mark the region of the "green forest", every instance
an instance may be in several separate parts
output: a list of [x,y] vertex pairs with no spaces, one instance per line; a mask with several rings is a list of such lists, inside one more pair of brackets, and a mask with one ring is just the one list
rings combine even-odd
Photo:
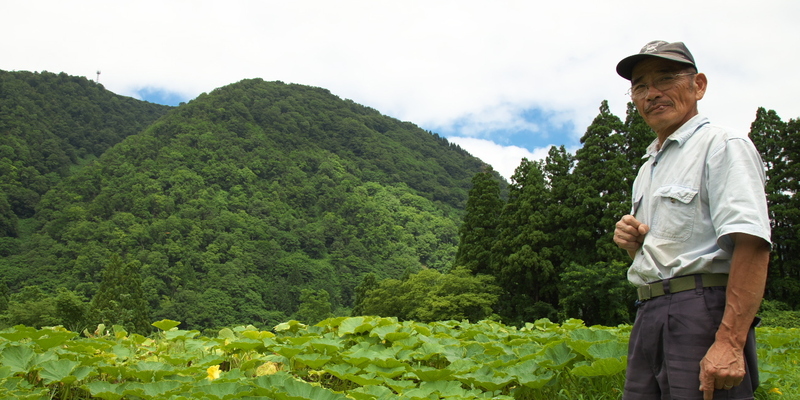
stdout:
[[[629,190],[645,148],[655,136],[630,105],[623,122],[603,102],[575,154],[554,146],[545,161],[523,160],[509,184],[486,164],[440,136],[335,95],[322,88],[251,79],[224,86],[177,107],[162,106],[114,94],[96,82],[64,74],[0,71],[0,328],[21,324],[34,327],[61,325],[75,332],[101,324],[123,326],[131,332],[150,333],[152,320],[180,320],[182,329],[213,330],[246,323],[264,329],[292,319],[311,324],[332,316],[371,315],[423,322],[490,319],[517,326],[543,318],[560,321],[578,317],[588,324],[613,325],[632,322],[633,290],[626,282],[627,256],[610,241],[615,221],[629,210]],[[795,316],[800,305],[800,266],[791,255],[797,253],[795,182],[798,120],[783,121],[774,111],[758,109],[750,133],[767,166],[774,246],[765,309]]]

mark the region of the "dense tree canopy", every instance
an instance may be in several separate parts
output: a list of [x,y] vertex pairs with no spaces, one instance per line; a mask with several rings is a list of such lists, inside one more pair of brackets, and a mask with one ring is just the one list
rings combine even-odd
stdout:
[[106,91],[102,86],[83,78],[54,73],[9,72],[0,70],[0,237],[16,237],[18,233],[18,220],[33,216],[40,197],[77,167],[101,155],[108,149],[126,137],[141,131],[167,112],[170,107],[143,102]]
[[492,272],[492,248],[496,240],[498,224],[503,202],[501,198],[501,190],[496,174],[490,166],[485,170],[475,175],[472,180],[472,187],[469,192],[469,197],[466,204],[465,217],[459,229],[459,245],[455,261],[456,265],[465,267],[474,274],[486,274]]
[[775,111],[759,108],[751,128],[750,135],[760,152],[766,167],[768,179],[767,188],[768,203],[772,225],[772,237],[773,247],[768,279],[767,297],[787,304],[795,308],[800,307],[800,261],[797,257],[800,251],[800,199],[796,195],[799,189],[798,176],[800,176],[800,146],[797,139],[800,132],[800,120],[794,119],[784,123]]
[[[580,318],[591,324],[614,325],[633,321],[634,290],[627,282],[628,256],[613,244],[612,235],[616,221],[630,210],[630,191],[646,148],[656,137],[630,103],[624,123],[609,112],[607,102],[602,102],[599,113],[582,138],[583,147],[572,156],[562,148],[551,148],[547,159],[542,162],[522,161],[509,186],[509,196],[499,217],[491,219],[496,230],[477,229],[461,235],[460,254],[463,247],[493,240],[491,256],[494,264],[488,271],[495,277],[503,292],[493,309],[508,323],[516,324],[541,318]],[[775,112],[759,109],[749,133],[762,155],[768,176],[767,191],[773,228],[773,249],[766,297],[771,307],[786,309],[800,305],[800,267],[795,256],[800,250],[796,226],[800,220],[800,205],[796,200],[798,168],[797,119],[783,123]],[[467,207],[464,226],[470,221],[492,214],[487,210]],[[468,204],[473,203],[472,195],[482,199],[486,193],[476,190],[482,174],[478,173]]]
[[[399,278],[409,269],[447,270],[456,255],[459,225],[472,176],[485,164],[438,136],[333,95],[325,89],[248,79],[204,95],[174,110],[139,133],[130,136],[78,170],[55,181],[53,189],[43,192],[32,218],[23,218],[27,231],[4,248],[7,256],[0,260],[0,269],[12,293],[34,285],[49,293],[62,286],[87,299],[99,296],[105,268],[115,256],[123,266],[136,265],[141,274],[141,291],[152,319],[171,318],[195,329],[228,326],[235,323],[274,324],[295,316],[314,319],[307,306],[327,294],[332,312],[344,315],[353,304],[354,290],[364,274],[372,273],[381,278]],[[0,212],[14,204],[0,195]]]

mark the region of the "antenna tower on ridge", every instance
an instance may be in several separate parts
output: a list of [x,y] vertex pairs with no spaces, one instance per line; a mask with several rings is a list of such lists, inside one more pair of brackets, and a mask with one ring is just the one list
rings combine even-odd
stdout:
[[100,69],[99,71],[98,69],[96,73],[97,73],[96,83],[99,83],[99,77],[101,73]]

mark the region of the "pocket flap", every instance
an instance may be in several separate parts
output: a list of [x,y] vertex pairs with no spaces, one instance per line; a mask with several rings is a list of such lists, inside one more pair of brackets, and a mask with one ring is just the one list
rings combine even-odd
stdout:
[[681,186],[671,185],[666,185],[668,186],[663,186],[657,189],[655,193],[656,196],[672,198],[686,204],[690,203],[694,197],[698,192],[698,190]]

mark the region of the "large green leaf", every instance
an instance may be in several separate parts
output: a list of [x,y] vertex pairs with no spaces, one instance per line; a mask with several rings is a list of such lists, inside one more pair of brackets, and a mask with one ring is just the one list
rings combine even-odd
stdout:
[[609,331],[604,329],[590,328],[580,328],[572,331],[568,333],[569,338],[573,340],[585,341],[592,342],[598,342],[616,339],[616,335]]
[[617,341],[610,341],[606,342],[596,343],[589,347],[588,351],[589,355],[597,359],[612,358],[620,358],[627,357],[628,351],[628,344]]
[[23,372],[27,373],[31,368],[36,354],[29,346],[12,346],[3,349],[2,354],[0,357],[0,364],[10,367],[13,372]]
[[422,365],[411,367],[410,372],[417,376],[420,380],[425,381],[430,381],[445,380],[452,376],[454,372],[453,370],[446,368],[435,368]]
[[76,337],[78,334],[74,332],[64,331],[59,331],[52,329],[48,331],[42,331],[47,333],[36,338],[32,340],[41,348],[45,350],[58,346]]
[[346,379],[357,384],[361,386],[372,385],[378,385],[384,383],[387,378],[381,377],[373,372],[368,373],[354,374],[347,375]]
[[128,373],[135,377],[142,382],[150,382],[160,380],[167,376],[175,374],[175,369],[171,365],[160,362],[150,361],[142,361],[135,364],[130,368],[128,369]]
[[164,331],[168,331],[180,325],[180,322],[166,319],[163,319],[163,320],[152,323],[151,325]]
[[[393,324],[394,325],[387,325],[376,327],[371,330],[370,336],[377,337],[382,340],[386,340],[386,335],[396,333],[401,326]],[[402,337],[397,338],[401,339],[410,335],[409,331],[404,333],[407,333]]]
[[4,338],[12,342],[19,342],[24,340],[28,340],[37,338],[43,334],[36,329],[31,327],[27,327],[23,325],[18,325],[11,328],[4,330],[0,332],[0,337]]
[[363,366],[364,364],[371,363],[390,368],[403,364],[395,358],[396,349],[388,348],[378,345],[372,345],[363,341],[360,345],[354,346],[354,350],[350,351],[345,351],[341,353],[342,360],[350,363],[356,366]]
[[536,359],[538,363],[542,366],[556,370],[565,368],[569,363],[578,356],[562,341],[552,343],[545,348]]
[[[55,382],[64,382],[64,379],[70,376],[72,372],[79,363],[68,359],[59,359],[61,360],[48,361],[38,366],[42,368],[39,375],[47,385]],[[70,381],[65,383],[70,383],[75,380],[75,377],[71,377]]]
[[220,330],[219,330],[217,334],[217,337],[221,339],[234,340],[236,339],[236,335],[231,328],[224,328]]
[[185,340],[193,338],[199,335],[201,333],[196,330],[172,330],[164,332],[165,338],[169,340]]
[[274,338],[276,335],[273,333],[268,331],[246,330],[240,333],[242,336],[250,339],[261,340]]
[[591,357],[588,351],[589,347],[597,343],[607,341],[615,340],[616,336],[606,330],[602,330],[590,328],[580,328],[569,332],[567,342],[572,349],[585,356]]
[[455,375],[462,382],[469,385],[475,385],[490,391],[494,391],[504,388],[515,380],[515,378],[499,371],[494,368],[485,365],[476,371],[464,374]]
[[412,388],[416,387],[418,385],[414,381],[403,379],[396,380],[388,378],[384,380],[383,384],[387,386],[396,392],[401,393]]
[[222,350],[223,349],[229,352],[242,351],[240,350],[247,351],[252,350],[257,348],[263,346],[263,342],[260,340],[245,338],[234,338],[234,340],[222,346]]
[[277,325],[273,328],[276,332],[288,332],[292,333],[300,331],[307,328],[307,325],[301,323],[301,322],[295,320],[291,320]]
[[264,390],[260,393],[269,393],[277,400],[347,400],[346,396],[340,393],[336,393],[328,389],[321,387],[312,385],[306,382],[298,380],[284,373],[278,373],[273,375],[267,375],[259,377],[253,380],[254,385]]
[[371,372],[386,378],[394,378],[401,375],[405,373],[409,367],[405,364],[402,364],[395,367],[382,367],[378,365],[374,364],[369,364],[363,369],[367,372]]
[[574,375],[581,376],[611,376],[626,370],[627,363],[625,359],[613,358],[605,358],[596,360],[590,364],[584,363],[580,365],[576,365],[570,372]]
[[798,334],[795,332],[788,333],[790,332],[782,333],[773,332],[769,335],[759,335],[758,340],[759,343],[768,345],[773,348],[780,348],[785,346],[790,342],[798,340]]
[[541,351],[543,347],[540,343],[529,339],[526,339],[512,345],[513,353],[520,359],[525,359],[534,357],[537,353]]
[[317,369],[321,367],[331,360],[333,357],[325,355],[316,353],[312,354],[299,354],[294,357],[294,359],[312,368]]
[[116,384],[105,381],[95,381],[84,384],[82,387],[90,392],[93,397],[109,400],[118,400],[122,398],[122,384]]
[[161,381],[143,383],[135,382],[130,382],[126,384],[122,392],[125,396],[135,396],[145,398],[150,398],[154,399],[161,398],[165,398],[167,393],[184,385],[180,382],[171,380],[159,380]]
[[418,360],[428,360],[434,357],[441,355],[446,352],[445,347],[441,344],[437,342],[424,342],[414,353],[414,358]]
[[210,397],[214,399],[237,399],[250,392],[251,392],[251,388],[238,382],[227,382],[217,380],[206,384],[198,385],[194,385],[192,389],[194,397],[199,397],[203,396]]
[[339,364],[331,365],[327,365],[324,369],[324,371],[340,379],[346,380],[348,376],[362,372],[361,368],[356,367],[352,365],[345,363],[341,363]]
[[337,353],[342,349],[343,345],[341,341],[332,339],[324,338],[316,338],[307,342],[306,345],[313,349],[315,351],[321,352],[328,355]]
[[283,346],[277,346],[272,350],[285,357],[290,359],[301,353],[306,349],[298,345],[287,345]]
[[353,398],[356,400],[371,400],[385,398],[392,398],[396,396],[392,390],[384,386],[372,385],[367,385],[348,391],[348,396]]
[[518,383],[531,388],[539,389],[545,386],[555,375],[554,371],[543,368],[535,360],[528,360],[516,364],[505,369],[506,373],[515,378]]
[[355,334],[369,331],[373,329],[374,325],[370,323],[372,318],[364,317],[354,317],[345,320],[340,324],[338,329],[339,335],[343,336],[347,334]]
[[[428,396],[435,393],[439,396],[436,397],[447,398],[471,398],[478,395],[479,391],[473,391],[465,390],[459,381],[432,381],[428,382],[422,382],[419,387],[419,394],[429,393]],[[417,395],[413,389],[402,393],[407,396],[412,396]]]

